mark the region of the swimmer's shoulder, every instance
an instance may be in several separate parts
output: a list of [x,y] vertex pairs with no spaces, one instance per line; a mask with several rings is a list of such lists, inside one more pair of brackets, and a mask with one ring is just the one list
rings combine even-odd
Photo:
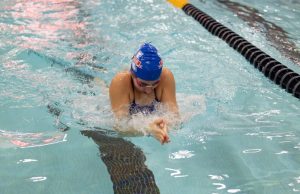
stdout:
[[111,82],[111,85],[120,85],[125,86],[131,84],[131,76],[130,72],[126,71],[122,71],[124,72],[120,72],[115,75]]
[[116,74],[114,78],[112,80],[109,88],[110,98],[117,98],[117,99],[122,101],[122,99],[126,101],[131,102],[134,100],[134,95],[132,83],[131,78],[131,73],[128,71],[123,71],[125,72],[120,72]]
[[163,84],[170,81],[174,80],[174,77],[172,72],[168,68],[164,67],[161,75],[161,83],[163,83]]
[[131,75],[129,71],[123,71],[125,72],[120,72],[116,74],[114,78],[112,80],[109,88],[110,92],[115,93],[119,95],[129,94],[130,98],[131,98],[133,92],[132,87],[131,79]]
[[170,69],[169,69],[165,67],[164,67],[162,71],[162,76],[166,77],[165,76],[167,77],[172,76],[173,76],[173,74]]
[[175,84],[175,82],[173,74],[168,68],[164,67],[162,71],[162,73],[160,79],[160,83],[156,89],[156,98],[160,101],[162,101],[162,94],[165,92],[163,92],[166,88],[173,87],[171,86]]

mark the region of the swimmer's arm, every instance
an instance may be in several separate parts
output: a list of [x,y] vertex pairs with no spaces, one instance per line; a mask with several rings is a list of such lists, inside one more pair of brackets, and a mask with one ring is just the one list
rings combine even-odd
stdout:
[[162,104],[164,104],[167,109],[169,113],[166,116],[162,117],[169,128],[176,128],[181,125],[181,120],[178,108],[176,97],[176,86],[174,77],[172,72],[168,69],[166,69],[165,72],[165,74],[163,82],[164,85],[163,86],[162,95],[160,100]]
[[166,75],[164,80],[164,84],[163,91],[161,99],[161,103],[165,104],[169,111],[175,114],[179,117],[179,113],[178,108],[176,97],[176,88],[174,76],[170,70],[168,70],[167,72],[166,70]]
[[118,131],[119,133],[125,136],[142,136],[146,134],[146,130],[144,133],[142,130],[138,130],[138,129],[134,127],[133,120],[129,117],[115,117],[115,122],[114,127],[113,125],[114,130]]
[[128,107],[130,103],[130,93],[128,92],[128,88],[126,80],[126,75],[121,73],[118,73],[112,80],[109,89],[109,94],[111,105],[111,107],[115,117],[119,119],[125,117],[127,117],[129,113],[128,112]]
[[135,128],[138,126],[134,124],[134,119],[130,118],[125,122],[127,123],[124,123],[124,119],[116,121],[114,128],[117,131],[123,136],[132,136],[130,137],[137,136],[143,136],[147,135],[148,136],[152,136],[156,139],[162,144],[170,142],[168,133],[168,129],[166,124],[164,120],[160,118],[156,119],[149,123],[143,123],[145,124],[143,127],[139,125],[138,124],[139,128]]
[[114,129],[119,132],[123,135],[128,136],[139,136],[146,135],[140,130],[135,128],[133,124],[133,120],[129,114],[130,94],[128,91],[130,87],[127,83],[128,75],[123,73],[118,73],[112,80],[109,89],[109,94],[111,105],[112,110],[115,118],[115,122]]

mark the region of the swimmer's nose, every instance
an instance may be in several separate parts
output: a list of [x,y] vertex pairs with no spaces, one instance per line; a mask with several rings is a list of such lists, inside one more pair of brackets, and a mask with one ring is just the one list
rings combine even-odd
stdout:
[[145,90],[145,93],[150,94],[153,90],[154,89],[150,87],[146,87],[148,88],[145,88],[144,92]]

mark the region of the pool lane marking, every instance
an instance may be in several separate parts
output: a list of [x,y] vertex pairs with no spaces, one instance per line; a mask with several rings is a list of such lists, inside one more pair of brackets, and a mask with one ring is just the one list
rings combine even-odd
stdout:
[[186,0],[166,0],[170,3],[175,7],[183,10],[187,15],[192,16],[196,20],[212,34],[218,37],[223,40],[231,47],[237,51],[242,55],[252,64],[267,77],[286,91],[286,92],[291,93],[295,97],[299,99],[300,97],[300,75],[279,62],[265,53],[242,37],[237,34],[225,26],[218,22],[213,18],[191,4]]

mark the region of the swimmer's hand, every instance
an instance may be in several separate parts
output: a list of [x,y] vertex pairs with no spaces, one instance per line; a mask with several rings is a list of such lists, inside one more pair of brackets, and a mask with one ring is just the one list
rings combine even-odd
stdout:
[[164,119],[160,118],[155,120],[151,123],[149,125],[148,133],[158,140],[161,144],[168,143],[170,142],[168,132],[168,128],[167,123]]

